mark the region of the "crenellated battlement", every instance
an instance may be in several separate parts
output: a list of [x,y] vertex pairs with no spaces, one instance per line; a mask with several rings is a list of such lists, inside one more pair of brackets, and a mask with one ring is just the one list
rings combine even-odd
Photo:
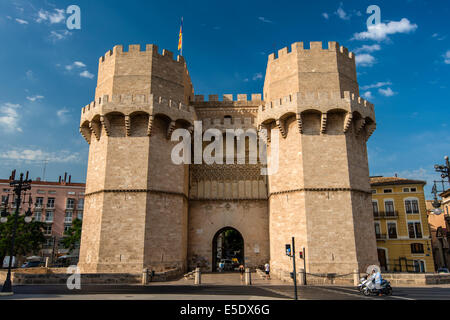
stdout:
[[82,108],[81,119],[81,125],[87,121],[89,122],[97,116],[100,116],[112,113],[120,113],[125,115],[129,115],[138,112],[148,113],[149,115],[156,114],[163,114],[174,120],[182,119],[192,123],[196,117],[194,107],[187,105],[182,102],[150,94],[148,95],[129,95],[123,94],[121,95],[113,95],[111,96],[105,95],[101,97]]
[[191,102],[241,102],[243,101],[248,102],[246,101],[255,102],[261,102],[262,98],[261,94],[251,94],[250,97],[246,94],[237,94],[237,98],[235,100],[233,94],[224,94],[226,95],[222,95],[222,100],[219,100],[219,95],[210,95],[208,96],[208,100],[205,100],[205,96],[203,95],[195,95],[193,101]]
[[173,52],[169,51],[170,50],[163,49],[161,55],[158,51],[158,46],[153,44],[149,44],[145,45],[145,49],[143,50],[141,44],[133,44],[128,46],[128,51],[124,51],[124,45],[118,45],[114,46],[112,50],[110,50],[103,55],[99,59],[99,63],[103,63],[108,61],[109,59],[113,59],[118,56],[134,56],[139,55],[143,57],[151,56],[156,55],[161,57],[165,57],[179,63],[185,64],[184,56],[177,55],[176,59],[174,59]]
[[313,105],[324,106],[333,106],[337,107],[339,105],[346,104],[350,102],[352,106],[361,106],[373,111],[374,109],[374,105],[368,101],[357,95],[346,90],[343,94],[341,92],[335,91],[325,92],[327,91],[317,91],[315,92],[300,92],[286,96],[282,98],[267,102],[261,106],[262,111],[286,105],[295,104],[299,106],[309,106]]
[[340,54],[354,61],[355,57],[354,53],[349,51],[346,47],[340,46],[338,42],[330,41],[327,48],[324,48],[322,41],[314,41],[309,43],[309,49],[304,47],[304,42],[299,42],[293,43],[290,48],[286,47],[279,49],[277,53],[273,53],[269,55],[269,62],[283,57],[295,53],[301,54],[308,53],[324,53],[335,52]]

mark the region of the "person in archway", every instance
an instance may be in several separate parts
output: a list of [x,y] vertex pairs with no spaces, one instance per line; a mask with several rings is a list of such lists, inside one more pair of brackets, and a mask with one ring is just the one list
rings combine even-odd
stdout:
[[239,267],[240,278],[241,282],[244,280],[245,268],[243,264],[242,263]]
[[266,276],[266,280],[270,280],[270,267],[269,263],[266,263],[264,267]]

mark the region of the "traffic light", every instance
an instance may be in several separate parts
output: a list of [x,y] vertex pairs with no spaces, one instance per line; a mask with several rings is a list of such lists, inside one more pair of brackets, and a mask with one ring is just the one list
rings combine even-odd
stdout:
[[299,253],[299,258],[302,259],[303,259],[303,253],[301,250]]
[[286,254],[287,256],[291,256],[291,245],[289,244],[287,244],[285,245],[286,249]]

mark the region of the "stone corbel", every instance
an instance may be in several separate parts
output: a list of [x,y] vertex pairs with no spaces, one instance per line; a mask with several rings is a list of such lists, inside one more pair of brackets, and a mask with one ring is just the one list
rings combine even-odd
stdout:
[[376,129],[376,123],[371,123],[366,126],[367,130],[366,140],[368,140],[374,132]]
[[81,127],[80,128],[80,132],[84,139],[86,140],[89,145],[91,141],[91,130],[88,128],[83,126]]
[[94,122],[95,121],[90,121],[89,124],[89,128],[96,138],[98,141],[100,138],[100,129],[98,123]]
[[296,119],[298,124],[299,133],[302,134],[303,134],[303,125],[301,113],[297,113],[296,115]]
[[170,140],[172,134],[175,129],[176,123],[175,121],[171,121],[168,127],[167,132],[167,139]]
[[356,135],[358,135],[364,126],[366,122],[365,119],[359,119],[357,120],[355,125],[356,125],[355,129],[356,131]]
[[326,132],[327,124],[327,113],[322,113],[321,118],[321,132],[322,134]]
[[130,117],[129,115],[125,115],[125,120],[126,136],[129,137],[130,135]]
[[281,134],[283,138],[286,138],[287,135],[284,127],[284,122],[282,120],[278,119],[277,121],[276,119],[276,124],[279,129]]
[[267,128],[263,125],[262,124],[258,126],[258,132],[259,134],[262,138],[265,143],[269,143],[270,141],[270,140]]
[[348,132],[349,129],[352,122],[353,116],[354,115],[350,112],[349,111],[346,115],[344,123],[344,127],[343,129],[344,133]]
[[100,116],[100,121],[102,125],[107,136],[110,136],[110,123],[107,117],[103,115]]
[[151,136],[152,132],[153,123],[154,117],[153,115],[149,115],[148,123],[147,134],[149,136]]

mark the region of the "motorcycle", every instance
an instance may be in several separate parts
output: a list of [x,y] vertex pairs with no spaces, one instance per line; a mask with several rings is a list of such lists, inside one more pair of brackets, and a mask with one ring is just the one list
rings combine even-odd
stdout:
[[360,279],[360,284],[358,285],[358,289],[362,294],[366,296],[383,294],[386,295],[392,295],[392,288],[389,281],[385,280],[382,280],[380,287],[378,290],[372,280],[368,280],[367,276]]

